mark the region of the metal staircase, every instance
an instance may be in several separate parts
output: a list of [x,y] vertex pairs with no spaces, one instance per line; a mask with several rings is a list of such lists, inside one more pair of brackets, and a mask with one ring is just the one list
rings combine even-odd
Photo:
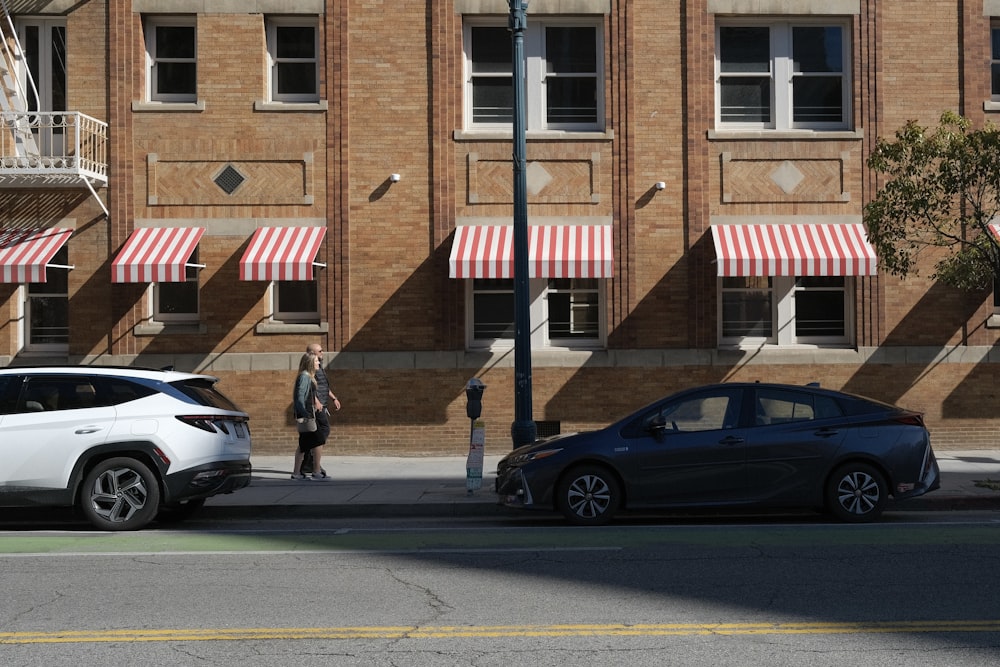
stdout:
[[61,109],[49,110],[33,109],[40,97],[6,0],[0,0],[0,190],[7,187],[28,188],[69,188],[86,186],[107,215],[108,210],[94,188],[107,186],[107,124],[80,112]]
[[14,154],[13,158],[23,160],[25,164],[40,162],[40,156],[27,114],[27,93],[22,84],[19,72],[23,71],[27,82],[32,88],[36,100],[38,98],[33,79],[24,64],[21,56],[23,52],[15,28],[3,0],[4,22],[0,29],[2,37],[3,51],[0,63],[0,109],[3,113],[4,129],[9,131],[13,142]]

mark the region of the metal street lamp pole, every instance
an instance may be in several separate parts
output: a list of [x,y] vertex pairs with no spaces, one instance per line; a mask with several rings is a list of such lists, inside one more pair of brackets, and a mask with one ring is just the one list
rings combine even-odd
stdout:
[[514,365],[515,395],[515,419],[511,428],[513,446],[517,447],[534,441],[538,433],[532,415],[531,359],[530,338],[531,332],[530,321],[528,269],[527,188],[526,161],[526,121],[524,35],[527,25],[527,0],[509,0],[510,13],[509,22],[513,44],[513,178],[514,211],[513,218],[514,248],[514,287],[515,361]]

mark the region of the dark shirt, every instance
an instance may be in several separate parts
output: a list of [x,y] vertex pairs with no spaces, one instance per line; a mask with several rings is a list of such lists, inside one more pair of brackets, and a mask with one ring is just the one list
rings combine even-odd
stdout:
[[328,379],[321,365],[316,371],[315,375],[316,383],[316,390],[317,396],[324,407],[328,407],[330,386]]

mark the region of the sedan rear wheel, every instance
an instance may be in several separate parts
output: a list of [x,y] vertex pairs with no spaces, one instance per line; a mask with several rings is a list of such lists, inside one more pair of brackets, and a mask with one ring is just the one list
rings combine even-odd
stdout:
[[160,493],[157,479],[148,466],[135,459],[127,457],[117,457],[100,462],[85,476],[80,492],[80,507],[86,518],[99,530],[126,531],[142,528],[153,520],[159,509]]
[[557,499],[558,509],[572,523],[579,525],[600,525],[608,523],[619,509],[622,500],[620,486],[616,478],[609,469],[598,466],[582,466],[570,470],[561,481],[557,490]]
[[878,518],[884,510],[888,500],[888,487],[881,473],[872,466],[860,462],[844,465],[834,471],[828,482],[826,493],[827,508],[840,520],[855,523],[872,521]]

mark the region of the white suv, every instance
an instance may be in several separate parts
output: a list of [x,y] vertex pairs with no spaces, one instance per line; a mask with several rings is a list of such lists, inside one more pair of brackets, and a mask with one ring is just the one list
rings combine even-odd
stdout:
[[208,497],[248,486],[251,474],[249,416],[216,389],[216,377],[164,370],[94,366],[0,367],[0,506],[76,506],[95,527],[105,530],[136,530],[157,519],[182,519],[200,508]]

